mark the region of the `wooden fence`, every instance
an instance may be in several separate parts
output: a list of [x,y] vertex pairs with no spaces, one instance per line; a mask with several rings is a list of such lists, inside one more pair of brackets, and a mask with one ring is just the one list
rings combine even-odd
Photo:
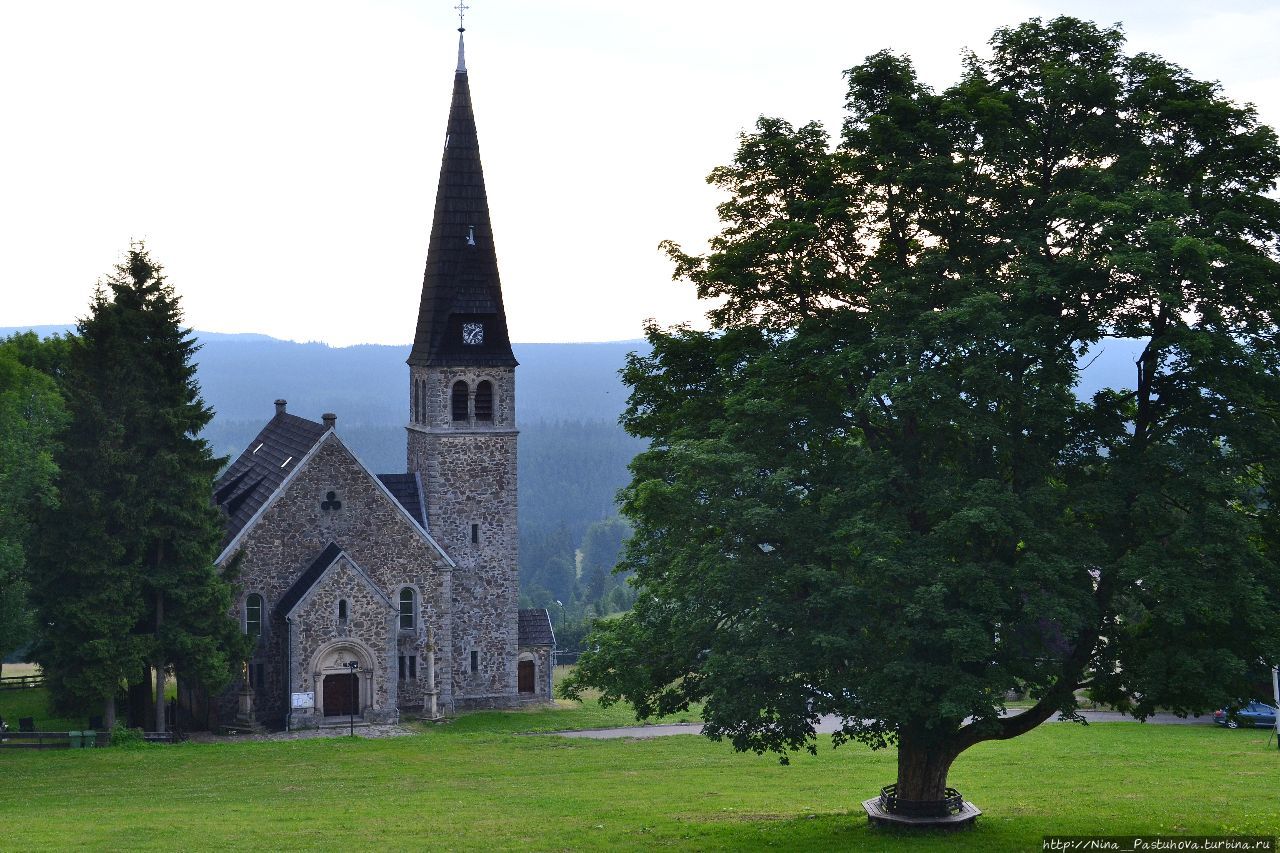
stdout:
[[110,732],[66,732],[31,732],[10,730],[0,734],[0,749],[61,749],[87,746],[91,747],[108,745],[110,741]]
[[31,674],[29,675],[0,677],[0,691],[7,690],[16,690],[42,687],[44,683],[43,675],[39,674]]
[[[0,749],[59,749],[109,746],[111,742],[111,734],[107,731],[59,732],[30,732],[10,730],[0,733]],[[148,743],[175,743],[174,732],[147,732],[142,735]]]

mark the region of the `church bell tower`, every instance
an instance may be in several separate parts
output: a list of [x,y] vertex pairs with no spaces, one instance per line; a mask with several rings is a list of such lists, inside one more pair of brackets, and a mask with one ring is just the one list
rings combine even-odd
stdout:
[[498,704],[517,695],[518,602],[515,383],[516,362],[509,339],[464,54],[463,27],[459,27],[459,50],[415,337],[409,358],[410,404],[407,444],[408,472],[419,474],[424,487],[428,530],[457,565],[452,573],[451,656],[453,694],[460,707]]

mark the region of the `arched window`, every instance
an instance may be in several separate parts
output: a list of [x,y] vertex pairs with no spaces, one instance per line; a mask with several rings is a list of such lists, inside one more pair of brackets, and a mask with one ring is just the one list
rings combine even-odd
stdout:
[[411,394],[411,420],[415,422],[420,422],[420,382],[415,378],[412,383]]
[[262,629],[263,597],[256,593],[252,593],[246,598],[245,607],[245,633],[250,636],[256,637],[261,635]]
[[338,601],[337,616],[339,624],[346,624],[348,620],[348,603],[346,599],[341,599]]
[[401,589],[399,600],[399,627],[403,630],[412,630],[415,626],[416,597],[413,588],[405,588]]
[[468,421],[468,403],[469,389],[467,383],[463,381],[456,381],[452,387],[451,401],[452,417],[452,421]]
[[420,379],[417,383],[418,387],[418,394],[417,421],[420,423],[426,423],[426,411],[427,407],[426,394],[426,385],[425,380]]
[[493,387],[491,382],[484,380],[477,385],[475,397],[475,416],[477,421],[493,421]]

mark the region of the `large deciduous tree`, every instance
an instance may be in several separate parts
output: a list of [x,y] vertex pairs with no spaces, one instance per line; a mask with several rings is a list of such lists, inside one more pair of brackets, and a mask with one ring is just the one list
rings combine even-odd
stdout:
[[0,661],[29,642],[33,625],[27,594],[27,553],[31,546],[34,517],[40,508],[56,504],[54,450],[66,417],[61,394],[47,362],[56,361],[66,342],[58,337],[43,342],[32,332],[0,340]]
[[[714,302],[710,331],[648,328],[651,356],[633,356],[624,374],[634,388],[624,424],[653,445],[635,461],[623,508],[636,527],[624,567],[635,571],[640,596],[630,615],[598,625],[567,692],[598,686],[607,700],[631,700],[641,718],[703,701],[707,733],[745,751],[813,749],[820,715],[844,719],[835,740],[898,747],[897,796],[909,801],[941,801],[952,761],[974,743],[1020,735],[1056,714],[1076,716],[1079,689],[1144,719],[1157,708],[1199,713],[1245,697],[1257,666],[1280,660],[1280,494],[1280,360],[1276,182],[1280,159],[1275,133],[1212,85],[1153,55],[1125,56],[1121,31],[1062,17],[997,31],[989,60],[969,55],[961,81],[939,94],[918,81],[908,59],[881,52],[848,72],[847,120],[834,150],[821,127],[764,118],[711,180],[729,195],[719,209],[724,228],[701,256],[667,244],[678,273]],[[1116,336],[1144,345],[1130,381],[1082,401],[1073,393],[1083,365]],[[1005,715],[1009,690],[1029,690],[1033,707]]]
[[156,726],[163,731],[165,682],[169,668],[214,690],[226,684],[244,653],[244,642],[229,615],[232,589],[214,565],[222,533],[222,517],[209,498],[220,463],[199,434],[213,415],[200,396],[193,357],[199,347],[183,327],[178,297],[140,243],[101,285],[73,340],[66,380],[71,423],[60,460],[63,503],[46,521],[41,564],[33,579],[41,624],[36,651],[60,704],[69,708],[103,701],[108,719],[114,716],[114,698],[123,686],[155,679]]

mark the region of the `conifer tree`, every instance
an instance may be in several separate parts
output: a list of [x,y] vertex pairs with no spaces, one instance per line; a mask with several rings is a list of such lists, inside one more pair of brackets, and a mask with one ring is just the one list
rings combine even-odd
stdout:
[[[137,243],[95,294],[89,316],[79,324],[67,377],[72,424],[64,453],[63,492],[71,497],[52,519],[38,600],[45,626],[39,648],[63,703],[79,705],[92,698],[107,703],[109,717],[116,692],[150,667],[155,673],[156,726],[163,731],[165,679],[169,667],[213,690],[225,685],[243,652],[243,641],[229,615],[232,587],[214,566],[222,533],[221,516],[210,500],[212,482],[221,464],[198,434],[213,416],[200,395],[193,358],[199,346],[182,327],[179,299],[143,246]],[[93,654],[79,653],[88,644]]]

